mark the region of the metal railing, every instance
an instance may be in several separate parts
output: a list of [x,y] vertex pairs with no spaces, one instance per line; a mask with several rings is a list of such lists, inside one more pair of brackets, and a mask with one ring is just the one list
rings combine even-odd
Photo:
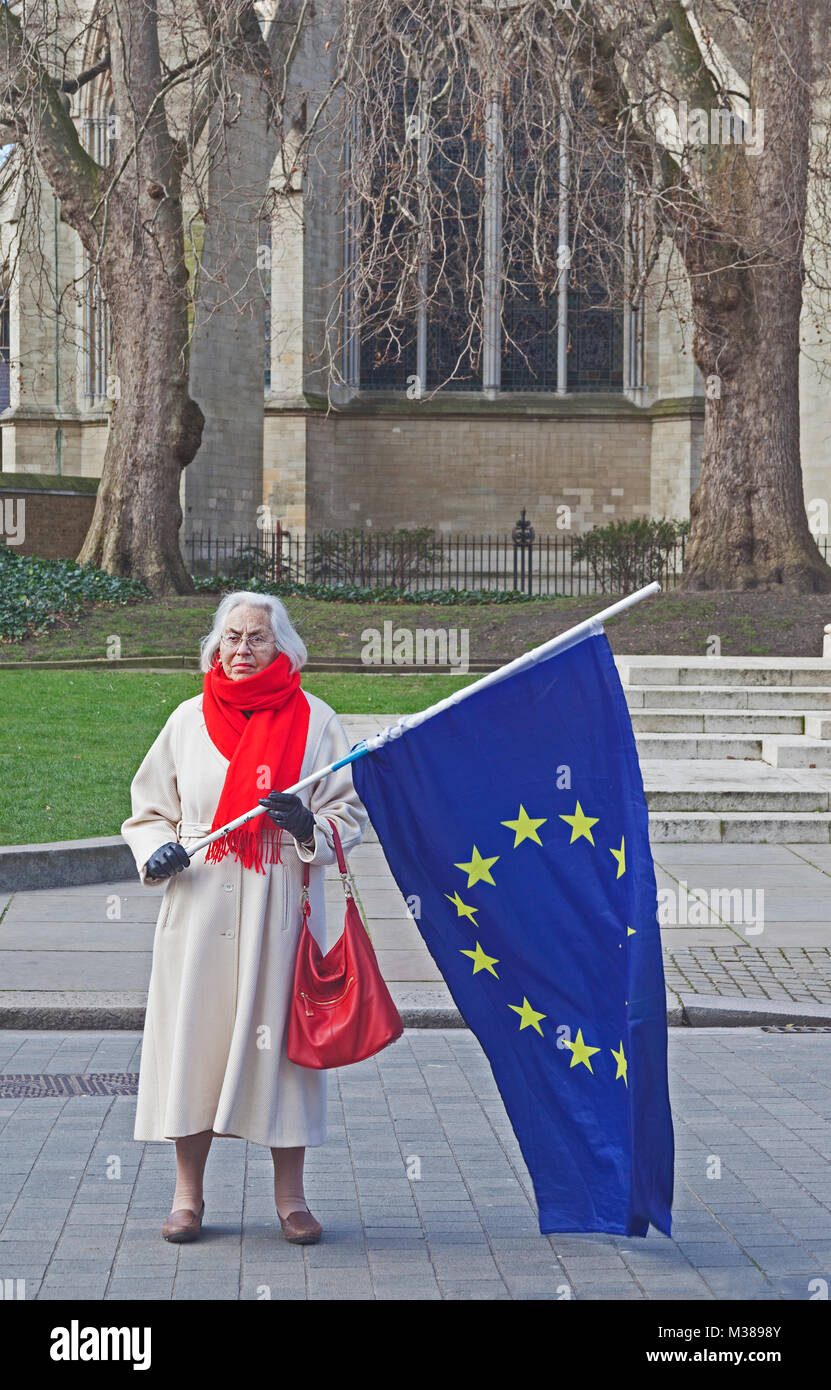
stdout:
[[519,544],[510,535],[458,534],[438,537],[347,532],[326,532],[295,535],[281,529],[246,535],[215,536],[210,532],[191,535],[185,542],[185,559],[194,578],[212,578],[241,587],[253,577],[263,581],[401,589],[416,593],[438,590],[520,591],[541,596],[628,592],[657,578],[665,587],[674,587],[683,568],[684,536],[670,547],[596,549],[586,556],[580,537],[543,535]]
[[[532,536],[512,534],[460,534],[435,536],[428,532],[374,533],[370,531],[324,532],[294,535],[280,528],[247,535],[214,536],[211,532],[191,535],[185,542],[185,558],[194,577],[215,579],[240,588],[253,578],[268,582],[305,583],[399,589],[415,593],[439,590],[518,591],[539,596],[569,596],[627,593],[657,579],[666,590],[676,587],[682,574],[687,537],[682,533],[673,543],[627,545],[587,542],[592,533]],[[822,557],[827,558],[827,537],[817,541]]]

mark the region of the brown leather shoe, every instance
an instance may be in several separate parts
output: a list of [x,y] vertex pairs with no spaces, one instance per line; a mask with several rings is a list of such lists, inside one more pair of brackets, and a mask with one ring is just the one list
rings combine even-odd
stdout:
[[179,1209],[170,1213],[162,1227],[162,1233],[165,1239],[173,1243],[185,1243],[197,1239],[200,1234],[205,1207],[203,1199],[200,1210],[197,1214],[188,1209]]
[[308,1210],[299,1210],[291,1213],[287,1218],[280,1217],[282,1229],[285,1237],[290,1243],[305,1244],[317,1243],[320,1239],[322,1234],[322,1227]]

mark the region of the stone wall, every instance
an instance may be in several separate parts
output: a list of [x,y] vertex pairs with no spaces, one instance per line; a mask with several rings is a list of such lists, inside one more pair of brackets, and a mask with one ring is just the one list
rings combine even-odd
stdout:
[[575,398],[544,410],[538,402],[518,409],[478,402],[461,411],[378,403],[337,412],[270,411],[266,437],[265,497],[276,519],[292,529],[301,528],[301,501],[305,496],[305,525],[311,530],[351,527],[371,528],[433,526],[438,532],[506,532],[515,524],[523,505],[539,533],[562,531],[565,506],[571,509],[571,529],[576,533],[610,520],[650,514],[650,463],[651,419],[621,397],[587,402]]
[[42,487],[40,477],[0,473],[0,540],[18,553],[53,559],[60,558],[76,559],[91,521],[96,499],[96,485],[85,479],[68,477],[56,479],[52,487]]
[[73,418],[48,416],[41,412],[21,413],[2,425],[2,444],[0,448],[0,466],[4,472],[91,478],[101,478],[107,435],[107,417],[83,421]]
[[305,529],[307,522],[306,478],[307,428],[306,414],[301,411],[279,411],[268,409],[265,416],[263,478],[263,501],[269,508],[273,523],[280,521],[283,526],[293,531]]
[[695,400],[685,406],[656,412],[652,423],[650,501],[650,516],[657,518],[667,517],[677,519],[689,518],[690,497],[698,483],[703,437],[703,401]]

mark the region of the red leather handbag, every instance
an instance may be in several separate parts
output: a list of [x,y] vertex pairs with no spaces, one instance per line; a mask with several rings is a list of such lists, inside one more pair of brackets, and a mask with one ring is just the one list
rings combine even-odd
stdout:
[[348,1065],[372,1056],[402,1035],[403,1024],[379,968],[374,951],[350,887],[340,838],[334,823],[330,819],[338,865],[346,897],[345,927],[342,936],[325,957],[309,929],[309,866],[305,863],[302,896],[303,923],[297,952],[287,1038],[287,1054],[289,1061],[308,1068],[325,1069]]

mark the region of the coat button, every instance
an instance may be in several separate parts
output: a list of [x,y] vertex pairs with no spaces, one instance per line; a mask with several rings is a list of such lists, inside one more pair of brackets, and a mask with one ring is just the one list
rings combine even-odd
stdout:
[[233,891],[233,883],[227,881],[223,886],[226,891]]
[[229,929],[222,932],[222,935],[229,938],[234,938],[235,934],[235,929]]

